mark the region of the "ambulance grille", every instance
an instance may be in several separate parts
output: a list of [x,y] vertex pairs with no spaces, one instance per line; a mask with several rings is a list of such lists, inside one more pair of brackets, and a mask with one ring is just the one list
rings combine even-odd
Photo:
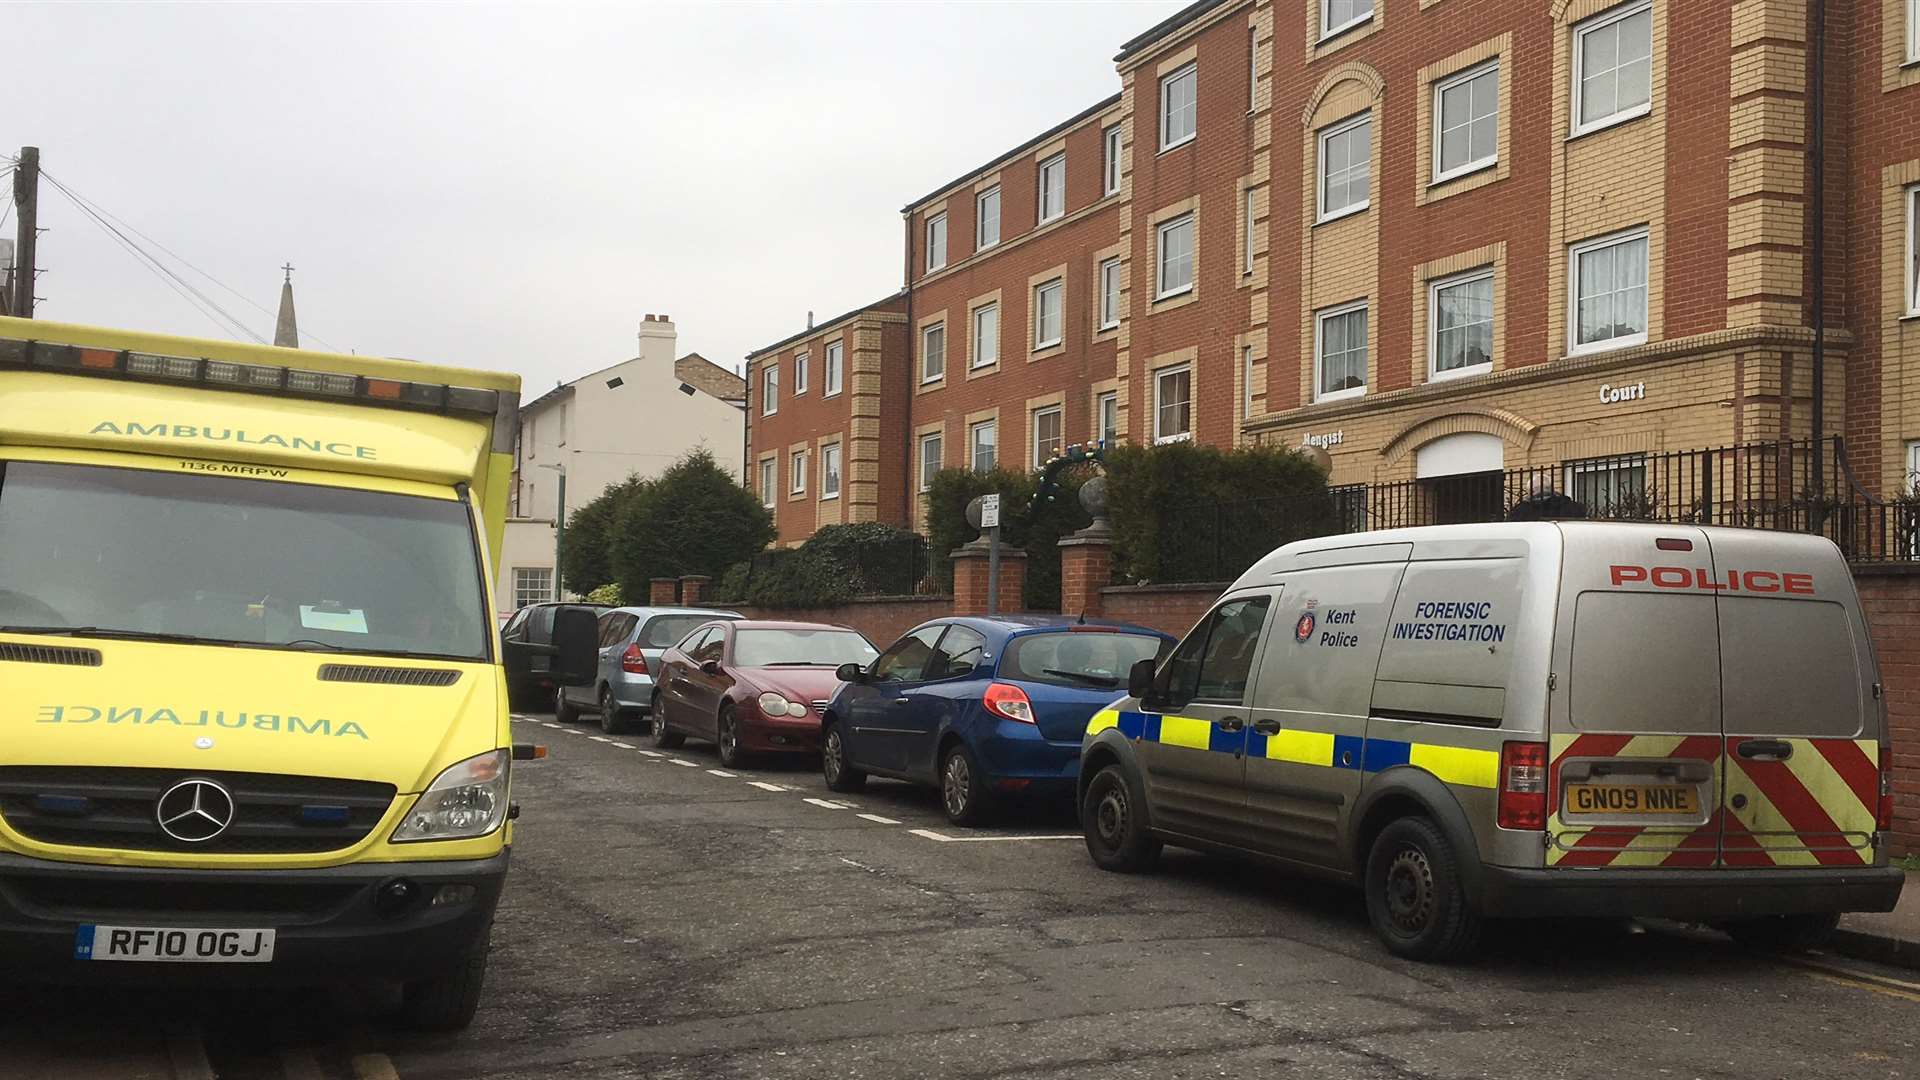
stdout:
[[455,669],[435,669],[339,664],[325,664],[319,669],[318,678],[323,681],[369,684],[438,687],[450,686],[459,680],[461,672]]
[[98,650],[76,647],[29,645],[17,643],[0,643],[0,661],[12,662],[97,667],[102,665],[102,655]]
[[[327,852],[350,848],[365,839],[386,814],[398,790],[393,785],[356,780],[201,770],[97,767],[0,766],[0,820],[17,833],[35,841],[74,847],[156,851],[191,851],[213,854],[270,854]],[[157,807],[161,794],[187,778],[213,780],[232,794],[233,823],[215,839],[187,844],[168,835],[158,826]]]

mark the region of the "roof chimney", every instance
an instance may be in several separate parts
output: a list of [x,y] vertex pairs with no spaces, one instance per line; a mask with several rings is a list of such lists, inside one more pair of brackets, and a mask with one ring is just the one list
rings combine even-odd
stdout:
[[670,370],[675,359],[676,353],[677,332],[671,320],[665,315],[647,314],[638,331],[638,359],[663,364]]
[[807,313],[806,328],[809,332],[814,326],[815,320],[814,313],[810,308]]

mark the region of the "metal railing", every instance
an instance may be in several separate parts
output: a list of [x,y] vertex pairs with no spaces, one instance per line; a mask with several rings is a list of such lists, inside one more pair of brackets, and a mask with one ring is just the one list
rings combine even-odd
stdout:
[[1294,497],[1199,503],[1168,509],[1158,549],[1140,554],[1126,569],[1133,578],[1161,581],[1229,581],[1280,543],[1312,536],[1403,527],[1507,520],[1521,503],[1543,492],[1558,492],[1580,503],[1589,519],[1700,524],[1821,533],[1834,541],[1851,562],[1879,562],[1920,560],[1920,501],[1910,496],[1884,500],[1865,491],[1852,475],[1843,438],[1834,437],[1819,455],[1810,441],[1770,442],[1656,454],[1620,454],[1505,470],[1425,479],[1332,487],[1329,500]]

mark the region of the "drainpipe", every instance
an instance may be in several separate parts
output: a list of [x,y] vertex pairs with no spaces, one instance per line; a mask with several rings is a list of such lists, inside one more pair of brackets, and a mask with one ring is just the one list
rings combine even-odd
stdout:
[[[902,212],[905,235],[905,256],[904,275],[906,298],[906,332],[908,341],[906,369],[904,376],[904,460],[906,464],[902,488],[902,523],[910,532],[914,523],[913,511],[917,497],[913,404],[915,399],[915,345],[917,337],[913,316],[913,295],[914,237],[913,214],[910,208]],[[943,438],[942,445],[945,454],[945,442]]]
[[[1824,69],[1826,0],[1813,0],[1812,56],[1810,66],[1809,127],[1812,144],[1810,161],[1812,226],[1811,230],[1812,322],[1813,337],[1811,358],[1812,444],[1811,452],[1812,492],[1816,499],[1824,499],[1825,309],[1824,248],[1825,244],[1824,199]],[[1808,520],[1811,531],[1820,532],[1823,514],[1811,512]]]

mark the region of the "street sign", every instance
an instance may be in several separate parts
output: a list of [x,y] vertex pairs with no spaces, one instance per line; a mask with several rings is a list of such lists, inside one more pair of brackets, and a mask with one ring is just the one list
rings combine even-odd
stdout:
[[983,529],[996,528],[1000,526],[1000,504],[1001,496],[997,494],[989,494],[981,496],[980,511],[981,522],[979,526]]

